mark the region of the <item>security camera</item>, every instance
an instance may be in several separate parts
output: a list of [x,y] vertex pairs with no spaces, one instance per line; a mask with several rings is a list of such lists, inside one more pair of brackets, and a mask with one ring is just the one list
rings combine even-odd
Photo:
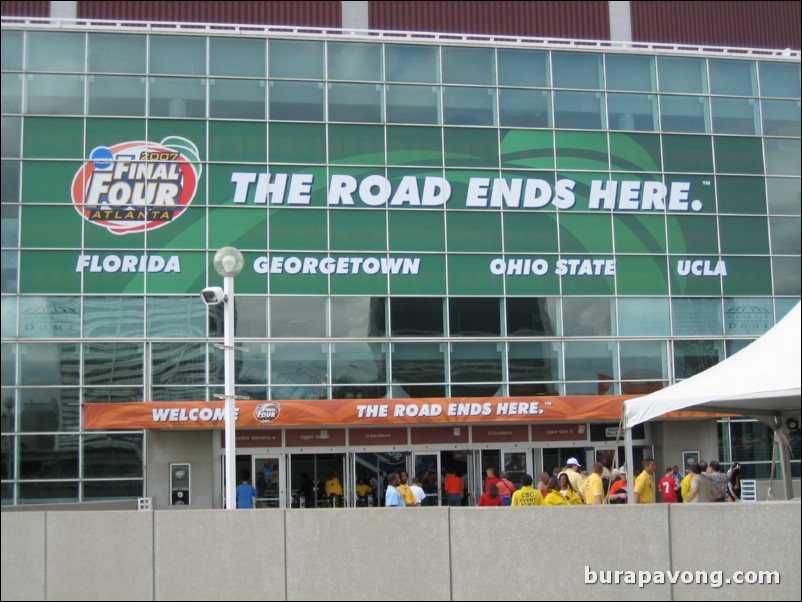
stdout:
[[215,305],[226,302],[227,296],[221,287],[207,287],[201,291],[200,295],[203,301],[207,305]]

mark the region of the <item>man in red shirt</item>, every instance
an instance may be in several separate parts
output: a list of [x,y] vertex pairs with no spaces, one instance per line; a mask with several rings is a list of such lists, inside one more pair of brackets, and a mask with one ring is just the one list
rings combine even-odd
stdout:
[[673,477],[673,471],[671,467],[666,469],[665,477],[661,478],[658,484],[658,489],[662,494],[664,503],[677,503],[678,501],[675,489],[676,489],[676,482]]
[[450,468],[447,478],[445,479],[444,488],[447,495],[447,501],[449,506],[461,506],[461,495],[463,487],[462,479],[456,475],[456,471]]
[[495,471],[493,467],[489,467],[486,469],[485,492],[486,493],[490,492],[489,491],[490,484],[494,484],[498,485],[500,479],[495,475]]

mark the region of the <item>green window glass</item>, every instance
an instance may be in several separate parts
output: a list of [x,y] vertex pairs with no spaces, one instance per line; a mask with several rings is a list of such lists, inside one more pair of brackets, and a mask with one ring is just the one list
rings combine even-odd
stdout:
[[616,253],[647,253],[654,254],[666,252],[666,232],[665,217],[661,215],[615,214],[613,218]]
[[[206,209],[202,207],[191,206],[181,214],[181,218],[169,227],[160,228],[147,232],[147,245],[152,249],[196,249],[205,247],[206,235]],[[188,272],[188,266],[182,264],[182,276]],[[196,255],[190,255],[194,262],[200,258]],[[184,292],[182,288],[172,292]],[[154,276],[162,277],[162,273]]]
[[2,158],[13,157],[21,157],[21,145],[22,119],[19,117],[10,117],[2,116]]
[[657,95],[610,93],[607,96],[608,117],[609,129],[614,130],[645,131],[657,131]]
[[571,52],[552,52],[553,82],[554,87],[563,88],[602,89],[602,54]]
[[83,120],[72,118],[43,118],[29,117],[25,119],[24,139],[23,146],[25,158],[52,158],[81,159],[83,155]]
[[765,179],[758,177],[730,176],[717,176],[716,181],[718,210],[722,213],[733,213],[765,215],[767,211],[766,198],[766,188]]
[[445,152],[445,165],[452,167],[498,167],[499,155],[498,131],[489,129],[459,128],[445,128],[444,132]]
[[63,203],[65,191],[69,191],[74,177],[82,164],[78,162],[56,161],[23,161],[22,198],[24,203],[35,203],[39,202],[52,203]]
[[501,88],[499,92],[499,124],[508,127],[522,127],[547,128],[551,126],[552,119],[551,102],[551,92],[544,90],[532,90]]
[[771,242],[771,249],[773,254],[792,255],[799,255],[802,250],[800,246],[800,219],[795,217],[769,217],[769,223]]
[[718,253],[718,235],[715,217],[698,215],[667,215],[669,253],[697,253],[701,254],[710,253]]
[[83,72],[85,68],[85,34],[81,33],[53,32],[34,32],[28,32],[27,69],[33,71],[66,72]]
[[608,170],[609,166],[607,134],[592,132],[558,132],[555,135],[556,152],[558,169],[577,169],[581,170],[596,169]]
[[606,86],[608,90],[643,91],[647,92],[656,90],[656,70],[654,57],[624,54],[608,54],[604,56],[606,72]]
[[436,124],[440,123],[440,88],[436,86],[389,85],[385,86],[387,123],[403,123]]
[[22,251],[19,258],[20,264],[19,276],[21,293],[42,294],[54,293],[75,294],[81,291],[81,274],[75,271],[76,263],[74,255],[58,251]]
[[446,268],[445,255],[435,254],[430,254],[421,257],[418,275],[390,275],[390,294],[395,295],[444,295],[446,291]]
[[663,147],[664,169],[668,172],[713,173],[712,141],[711,137],[696,136],[662,135]]
[[500,253],[502,249],[501,236],[501,214],[496,212],[462,211],[449,211],[446,216],[447,232],[447,242],[449,252],[469,251],[477,252],[482,251]]
[[209,115],[213,118],[224,118],[253,119],[264,120],[266,113],[265,82],[261,80],[229,79],[216,78],[209,80]]
[[483,85],[496,85],[495,53],[492,48],[445,47],[441,47],[443,76],[443,83],[452,84]]
[[626,256],[618,255],[616,262],[617,284],[617,291],[619,295],[668,295],[668,271],[665,255],[635,256]]
[[206,41],[206,37],[164,35],[150,35],[149,62],[149,73],[154,74],[201,75],[206,75]]
[[80,304],[79,299],[73,297],[53,296],[21,296],[19,307],[19,329],[21,338],[78,338],[80,334]]
[[446,125],[477,125],[490,126],[496,124],[496,93],[494,88],[446,87],[443,90],[443,120]]
[[774,325],[774,314],[771,298],[733,298],[724,300],[725,335],[762,335]]
[[261,39],[245,39],[213,37],[209,39],[209,75],[244,77],[266,77],[266,56],[265,41]]
[[149,93],[149,115],[157,117],[181,117],[202,118],[206,116],[206,94],[207,80],[198,78],[157,77],[159,78],[150,78]]
[[[562,295],[600,295],[604,296],[613,295],[615,291],[615,276],[603,274],[608,264],[613,260],[613,256],[596,255],[592,257],[579,257],[562,255],[557,261],[556,269],[564,270],[564,274],[560,276],[562,291]],[[587,275],[587,270],[591,270],[593,275]],[[601,271],[597,272],[598,266],[602,266]],[[588,265],[587,261],[593,262]]]
[[[200,161],[205,160],[207,156],[206,149],[206,121],[193,121],[181,119],[157,119],[159,120],[148,120],[148,140],[160,141],[171,136],[179,136],[184,137],[192,141],[199,150]],[[202,185],[196,194],[195,201],[192,202],[198,205],[200,199],[205,197],[205,192]]]
[[383,251],[387,250],[386,229],[386,213],[382,210],[377,211],[338,209],[329,211],[329,223],[330,249],[341,251]]
[[276,120],[323,121],[325,109],[324,102],[324,87],[322,82],[269,81],[269,119]]
[[610,166],[612,171],[621,171],[660,172],[662,164],[660,142],[660,137],[656,135],[644,134],[634,134],[610,133],[609,137],[610,153]]
[[[207,312],[206,307],[199,299],[197,293],[189,297],[179,296],[147,296],[146,301],[146,336],[158,338],[173,338],[204,337],[206,333]],[[170,352],[159,354],[154,347],[153,356],[154,362],[162,365],[164,369],[169,369],[173,361],[166,361],[171,357]],[[163,344],[169,346],[173,344]]]
[[71,206],[41,205],[27,205],[22,208],[21,223],[21,243],[23,247],[62,248],[81,248],[81,242],[82,220],[78,219],[74,210]]
[[388,225],[389,247],[390,251],[445,251],[445,242],[444,213],[440,212],[407,210],[391,210],[388,214]]
[[802,198],[802,181],[798,178],[766,178],[768,204],[770,213],[775,214],[800,215],[800,204],[799,199]]
[[751,61],[720,59],[709,59],[708,65],[710,80],[710,90],[712,94],[744,96],[757,96],[757,75],[755,62]]
[[490,206],[492,195],[491,188],[499,174],[497,170],[446,170],[445,177],[451,187],[451,204],[455,209],[464,207],[469,197],[475,197],[478,204]]
[[262,163],[266,162],[267,158],[266,143],[267,139],[266,124],[258,123],[227,121],[208,121],[210,150],[209,159],[213,161],[222,161],[231,162],[236,161]]
[[[86,296],[83,301],[83,336],[87,338],[138,338],[144,336],[144,297],[106,297]],[[108,357],[115,357],[114,353]]]
[[[99,272],[101,273],[85,272],[84,275],[83,292],[89,294],[143,294],[145,291],[145,274],[139,273]],[[112,251],[99,249],[99,261],[103,261],[107,256],[112,256],[114,261],[114,256],[119,257],[119,250]]]
[[761,96],[793,98],[800,99],[800,65],[796,63],[770,62],[759,62],[759,68],[760,90]]
[[516,213],[504,212],[502,216],[504,228],[503,236],[504,250],[509,253],[557,253],[557,219],[554,213],[528,212],[521,211]]
[[293,209],[277,208],[271,210],[269,218],[269,244],[271,250],[327,250],[327,214],[325,210],[311,209]]
[[597,92],[554,91],[554,124],[556,128],[597,130],[606,128],[606,115],[604,94]]
[[57,115],[82,115],[84,111],[84,88],[85,76],[78,75],[29,74],[27,78],[26,103],[26,112],[30,114]]
[[611,215],[605,214],[561,213],[559,217],[560,231],[560,249],[562,253],[589,253],[612,252],[612,238]]
[[269,159],[271,163],[322,164],[326,162],[326,130],[324,125],[314,124],[271,124],[268,133],[270,154]]
[[336,262],[342,257],[361,259],[363,268],[359,273],[349,273],[345,274],[333,273],[330,277],[330,292],[334,295],[388,295],[388,277],[379,271],[370,274],[373,270],[380,270],[380,262],[383,257],[350,254],[346,256],[332,254],[331,258]]
[[707,93],[708,91],[705,59],[678,57],[662,57],[657,57],[659,90],[663,92],[678,93]]
[[147,52],[146,48],[147,38],[143,35],[94,33],[89,33],[88,38],[88,71],[98,73],[135,73],[144,74],[146,70],[146,64]]
[[[772,283],[771,262],[769,257],[738,257],[728,256],[723,258],[726,262],[728,274],[723,280],[723,294],[730,296],[772,295]],[[797,257],[797,279],[799,272],[799,261]]]
[[765,135],[770,136],[787,136],[800,137],[800,101],[770,100],[765,99],[761,101],[763,130]]
[[801,291],[800,282],[800,261],[799,257],[772,257],[771,262],[774,292],[775,295],[790,295],[799,297]]
[[443,151],[442,130],[438,128],[391,126],[387,126],[386,130],[387,158],[387,164],[392,165],[431,166],[439,166],[443,164]]
[[23,78],[22,74],[8,74],[4,73],[2,76],[2,114],[13,113],[19,114],[22,113],[22,84]]
[[493,258],[493,255],[473,255],[449,254],[448,259],[448,290],[451,295],[500,295],[503,291],[503,279],[491,273],[489,266]]
[[[550,131],[514,130],[502,130],[500,131],[501,145],[501,167],[510,167],[540,169],[554,169],[554,134]],[[540,174],[528,174],[532,176],[540,177]]]
[[353,122],[369,122],[378,123],[383,121],[383,101],[382,86],[378,84],[365,84],[331,83],[328,87],[328,117],[330,121]]
[[[688,295],[699,296],[721,296],[721,277],[718,270],[723,267],[717,258],[708,256],[689,256],[669,256],[669,267],[670,289],[671,295],[680,296]],[[726,267],[729,273],[729,263],[725,262]],[[710,275],[703,275],[706,270]]]
[[712,117],[713,131],[716,133],[731,134],[756,135],[760,133],[757,102],[755,99],[720,98],[713,97],[711,101],[712,105]]
[[146,104],[146,78],[142,76],[137,77],[89,75],[87,79],[87,114],[97,115],[144,116]]
[[499,48],[497,52],[498,75],[499,85],[506,86],[547,87],[550,80],[549,55],[547,51],[509,49]]
[[766,218],[758,217],[741,217],[721,216],[719,220],[719,225],[721,245],[721,252],[730,254],[769,254],[768,231],[768,226]]
[[369,165],[384,165],[384,128],[380,126],[358,125],[339,125],[331,124],[329,128],[329,163],[334,164]]
[[22,70],[23,66],[23,55],[24,33],[20,31],[11,31],[3,30],[0,39],[1,46],[0,61],[3,70]]
[[321,42],[271,39],[268,43],[269,77],[284,78],[299,78],[324,79],[324,44]]
[[[560,276],[556,274],[555,266],[558,260],[558,256],[524,256],[506,255],[504,267],[506,275],[504,276],[506,295],[524,295],[528,297],[560,294]],[[542,266],[547,266],[546,272],[541,275],[537,270]],[[559,317],[555,332],[545,334],[559,334]],[[525,214],[515,214],[516,218],[523,218]],[[508,313],[508,329],[510,319]],[[490,262],[495,258],[489,257]]]
[[710,120],[708,102],[708,98],[704,96],[682,96],[660,95],[661,115],[661,130],[666,131],[696,133],[706,133],[710,131]]
[[669,298],[621,298],[617,300],[618,316],[618,335],[623,336],[668,336],[670,332],[670,325]]
[[[199,252],[175,252],[166,250],[161,254],[166,260],[174,256],[182,268],[180,273],[159,272],[147,274],[147,294],[162,294],[191,293],[195,294],[205,286],[206,274],[206,267],[211,264],[212,253],[208,259],[208,265],[206,254]],[[192,223],[186,234],[187,238],[191,241],[189,245],[181,244],[181,240],[176,240],[167,232],[157,230],[149,237],[148,241],[153,241],[155,248],[169,247],[189,246],[197,248],[203,244],[197,240],[203,238],[203,224]],[[99,292],[117,292],[113,290],[100,290]]]
[[665,185],[670,190],[673,185],[687,186],[689,191],[688,204],[691,213],[700,213],[711,214],[715,213],[716,209],[715,187],[713,178],[709,175],[673,174],[668,174],[664,176]]
[[439,71],[439,47],[431,46],[420,46],[401,44],[386,44],[384,48],[385,54],[385,79],[390,82],[435,83],[440,82]]
[[800,176],[800,171],[802,155],[802,149],[799,139],[776,139],[764,138],[763,141],[766,163],[766,171],[767,175],[787,175]]
[[760,175],[764,174],[763,159],[761,152],[761,142],[759,138],[721,137],[714,137],[715,163],[717,172],[740,174],[756,174]]
[[333,80],[377,81],[382,79],[382,61],[380,44],[345,42],[328,42],[328,69],[327,73],[328,79]]

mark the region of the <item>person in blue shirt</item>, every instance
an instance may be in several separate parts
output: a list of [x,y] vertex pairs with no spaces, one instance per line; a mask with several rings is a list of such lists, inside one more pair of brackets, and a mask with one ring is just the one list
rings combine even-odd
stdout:
[[405,503],[401,494],[397,488],[401,481],[399,474],[395,472],[391,472],[387,477],[388,486],[387,487],[385,497],[385,507],[399,507],[403,508],[406,507]]
[[250,509],[254,508],[254,501],[257,495],[257,490],[250,484],[250,471],[244,470],[242,473],[242,479],[240,485],[238,485],[236,489],[237,507],[240,509]]

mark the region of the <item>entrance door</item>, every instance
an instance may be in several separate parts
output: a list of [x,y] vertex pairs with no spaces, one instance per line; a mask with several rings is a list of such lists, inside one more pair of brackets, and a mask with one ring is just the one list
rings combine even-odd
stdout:
[[257,491],[257,508],[273,508],[286,507],[282,503],[285,499],[286,481],[284,473],[281,469],[281,457],[277,456],[254,456],[252,473],[254,477],[254,484]]
[[439,453],[413,453],[413,459],[414,467],[412,471],[412,475],[417,478],[426,496],[423,501],[422,506],[436,506],[440,505],[441,478],[440,480],[441,470],[439,458]]
[[514,450],[492,450],[481,450],[481,461],[480,465],[481,473],[482,492],[486,491],[486,474],[487,468],[493,468],[496,476],[500,478],[502,472],[507,472],[507,478],[515,484],[516,488],[520,488],[522,476],[527,473],[535,477],[529,470],[532,465],[528,451]]
[[[347,456],[343,453],[329,453],[327,454],[293,454],[288,457],[289,469],[289,485],[286,489],[284,496],[292,507],[318,508],[329,507],[342,507],[345,502],[345,485],[346,467],[345,460]],[[326,484],[336,478],[343,493],[327,495]]]
[[378,506],[383,506],[386,484],[386,478],[389,473],[407,470],[406,462],[407,456],[402,452],[388,451],[384,452],[357,452],[352,454],[352,474],[353,492],[361,484],[370,486],[370,493],[359,497],[354,493],[354,503],[357,507]]

